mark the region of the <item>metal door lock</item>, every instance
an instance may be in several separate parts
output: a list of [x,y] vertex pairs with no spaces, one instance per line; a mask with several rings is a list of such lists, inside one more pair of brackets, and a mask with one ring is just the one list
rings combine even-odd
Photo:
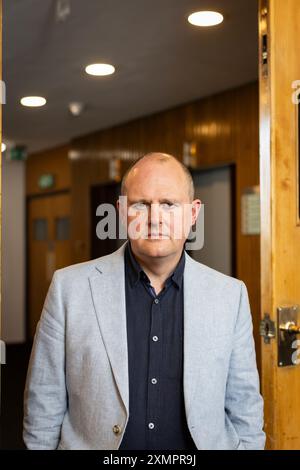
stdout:
[[271,339],[275,338],[275,325],[274,321],[271,320],[270,315],[266,313],[260,323],[260,337],[261,335],[264,339],[264,343],[266,344],[270,344],[271,343]]

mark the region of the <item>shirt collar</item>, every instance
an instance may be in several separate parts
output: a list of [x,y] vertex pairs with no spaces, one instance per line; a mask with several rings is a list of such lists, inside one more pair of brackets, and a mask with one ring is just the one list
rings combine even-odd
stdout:
[[[145,282],[150,282],[148,277],[138,262],[134,255],[131,246],[129,239],[125,249],[125,261],[127,268],[127,274],[132,287],[133,287],[137,284],[140,279],[147,281]],[[184,271],[185,263],[185,250],[183,249],[180,259],[175,269],[166,281],[166,285],[171,279],[178,288],[181,288]]]

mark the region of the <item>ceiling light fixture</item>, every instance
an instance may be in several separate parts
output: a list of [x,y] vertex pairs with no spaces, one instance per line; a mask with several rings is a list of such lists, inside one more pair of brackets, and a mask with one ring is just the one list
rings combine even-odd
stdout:
[[26,96],[28,97],[23,97],[20,101],[20,102],[23,106],[32,107],[40,107],[45,105],[47,101],[46,100],[44,97],[36,96]]
[[188,20],[189,23],[193,25],[203,27],[207,27],[214,26],[223,22],[224,18],[222,14],[218,12],[212,11],[198,11],[189,15]]
[[115,67],[109,64],[101,63],[94,63],[96,64],[91,64],[86,67],[85,69],[86,73],[91,75],[98,76],[105,76],[113,74],[115,71]]

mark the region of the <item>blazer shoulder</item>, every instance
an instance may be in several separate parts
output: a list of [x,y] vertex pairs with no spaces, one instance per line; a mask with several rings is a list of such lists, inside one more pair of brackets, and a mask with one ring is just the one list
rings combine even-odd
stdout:
[[191,269],[195,271],[195,275],[199,278],[206,278],[208,282],[212,283],[216,285],[227,287],[240,288],[244,285],[243,281],[223,273],[195,260],[189,255],[186,252],[186,257],[187,265]]
[[87,275],[91,272],[92,272],[95,267],[99,261],[100,257],[96,259],[91,260],[84,262],[76,263],[56,270],[55,272],[55,276],[60,279],[77,276]]
[[123,245],[115,251],[110,254],[97,258],[84,262],[73,264],[55,271],[55,278],[61,280],[74,279],[78,278],[87,277],[95,272],[96,267],[101,273],[101,269],[113,265],[117,262],[119,262],[123,260],[124,245]]

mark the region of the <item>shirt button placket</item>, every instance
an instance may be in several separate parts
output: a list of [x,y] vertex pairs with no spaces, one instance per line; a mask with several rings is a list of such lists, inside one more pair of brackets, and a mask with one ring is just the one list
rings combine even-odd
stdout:
[[151,337],[149,352],[149,364],[148,387],[148,400],[147,413],[148,417],[147,424],[149,432],[148,437],[148,442],[150,447],[155,446],[157,444],[155,440],[156,433],[152,433],[157,428],[156,421],[159,417],[158,415],[159,411],[158,406],[160,401],[159,398],[159,389],[157,377],[160,375],[158,369],[160,361],[162,344],[160,344],[161,330],[160,301],[157,297],[152,301],[151,318],[151,332],[150,339]]

